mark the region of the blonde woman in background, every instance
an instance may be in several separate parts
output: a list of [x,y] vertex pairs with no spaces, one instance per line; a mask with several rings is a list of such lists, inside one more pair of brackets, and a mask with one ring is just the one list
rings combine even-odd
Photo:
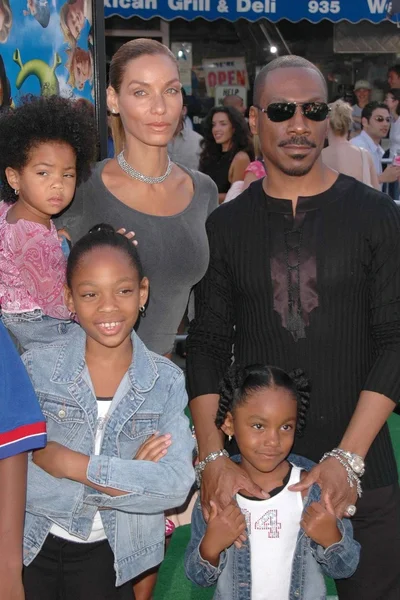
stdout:
[[348,104],[341,100],[338,100],[331,105],[328,133],[328,138],[329,146],[322,151],[322,157],[323,161],[326,165],[342,174],[348,175],[378,190],[380,189],[378,178],[372,159],[368,151],[350,144],[348,140],[348,135],[352,125],[352,107]]

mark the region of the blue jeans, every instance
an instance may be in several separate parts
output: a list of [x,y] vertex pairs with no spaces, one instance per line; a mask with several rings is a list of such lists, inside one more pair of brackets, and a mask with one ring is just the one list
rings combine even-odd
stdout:
[[16,340],[18,348],[20,352],[31,348],[35,346],[55,342],[62,336],[67,335],[73,331],[79,325],[72,320],[61,320],[44,315],[40,309],[35,310],[21,313],[9,313],[2,311],[1,316],[2,322]]

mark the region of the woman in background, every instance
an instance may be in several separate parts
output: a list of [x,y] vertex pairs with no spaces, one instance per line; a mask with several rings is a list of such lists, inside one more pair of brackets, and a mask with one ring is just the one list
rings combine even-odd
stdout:
[[329,167],[342,174],[350,176],[378,190],[380,190],[377,174],[371,157],[368,151],[352,145],[348,140],[348,135],[352,125],[352,107],[342,100],[338,100],[331,105],[328,133],[328,138],[329,146],[322,151],[322,158],[324,163]]
[[237,110],[231,107],[214,107],[208,114],[204,121],[203,128],[204,138],[202,142],[202,152],[200,158],[200,171],[209,175],[216,184],[218,188],[219,202],[222,203],[225,199],[227,193],[232,184],[238,181],[243,181],[246,168],[254,158],[254,152],[250,132],[246,120]]

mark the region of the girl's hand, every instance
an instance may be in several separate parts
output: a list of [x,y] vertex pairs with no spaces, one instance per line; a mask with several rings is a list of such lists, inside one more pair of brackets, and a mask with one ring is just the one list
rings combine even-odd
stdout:
[[217,512],[217,505],[211,500],[211,508],[206,532],[200,545],[200,553],[203,558],[215,566],[219,564],[219,557],[222,551],[232,545],[245,531],[246,525],[244,516],[239,507],[235,504],[231,503],[220,512]]
[[127,232],[128,231],[124,228],[120,228],[117,232],[118,233],[125,236],[127,239],[132,240],[132,242],[136,247],[138,244],[137,240],[132,239],[135,237],[135,232],[131,231]]
[[319,503],[313,502],[308,508],[304,510],[301,522],[301,526],[309,537],[325,549],[332,545],[341,541],[342,537],[337,525],[335,512],[329,497],[325,502],[326,508]]
[[46,447],[44,449],[33,451],[33,462],[38,466],[54,477],[59,478],[66,478],[71,469],[70,467],[80,454],[56,442],[48,442]]
[[159,436],[157,431],[156,433],[150,436],[140,447],[135,455],[134,460],[145,460],[155,462],[157,462],[167,454],[168,448],[172,443],[170,434]]
[[63,229],[59,229],[58,231],[57,229],[58,238],[59,238],[61,242],[63,237],[64,237],[71,242],[72,241],[70,236],[67,230]]

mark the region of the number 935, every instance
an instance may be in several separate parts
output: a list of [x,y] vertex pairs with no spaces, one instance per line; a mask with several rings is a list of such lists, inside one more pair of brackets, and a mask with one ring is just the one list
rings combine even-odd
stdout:
[[311,0],[308,4],[309,13],[314,14],[318,13],[325,14],[331,13],[332,14],[336,14],[340,12],[340,0],[320,0],[322,1],[315,0]]

